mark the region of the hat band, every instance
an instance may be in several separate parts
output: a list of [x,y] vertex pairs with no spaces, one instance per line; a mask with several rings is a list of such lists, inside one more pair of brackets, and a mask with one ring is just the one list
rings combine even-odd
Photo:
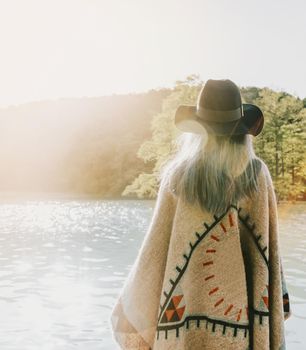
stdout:
[[227,122],[234,121],[240,119],[243,115],[243,111],[242,107],[238,107],[237,109],[224,111],[218,110],[213,110],[197,106],[196,115],[205,121],[223,122]]

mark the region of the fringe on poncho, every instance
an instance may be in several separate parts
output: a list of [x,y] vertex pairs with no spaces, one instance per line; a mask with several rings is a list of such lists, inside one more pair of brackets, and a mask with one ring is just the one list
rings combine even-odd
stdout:
[[251,198],[247,197],[232,205],[219,217],[182,201],[172,190],[170,185],[163,180],[160,185],[152,219],[134,264],[127,278],[111,314],[110,323],[113,336],[122,349],[176,349],[206,349],[281,350],[286,349],[285,340],[284,321],[290,317],[291,311],[280,251],[277,206],[275,192],[270,173],[263,160],[258,179],[259,190]]

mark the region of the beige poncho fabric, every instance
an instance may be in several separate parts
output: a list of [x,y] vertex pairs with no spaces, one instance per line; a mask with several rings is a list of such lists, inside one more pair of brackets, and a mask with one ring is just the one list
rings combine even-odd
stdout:
[[275,350],[285,349],[284,321],[291,316],[291,312],[280,252],[277,206],[273,183],[267,166],[261,161],[262,165],[258,179],[259,189],[251,198],[246,198],[230,206],[227,211],[218,217],[182,201],[165,181],[161,183],[151,222],[140,250],[111,315],[111,325],[114,337],[122,349],[187,349],[194,350],[198,349]]

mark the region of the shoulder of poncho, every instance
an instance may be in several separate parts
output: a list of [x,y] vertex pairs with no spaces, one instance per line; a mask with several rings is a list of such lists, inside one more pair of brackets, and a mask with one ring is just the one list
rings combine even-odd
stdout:
[[266,163],[261,158],[257,157],[257,159],[261,164],[261,175],[264,177],[265,181],[265,185],[269,188],[275,189],[274,188],[274,187],[270,171]]
[[168,174],[161,178],[159,185],[159,192],[170,192],[172,194],[174,193],[173,189],[172,176]]
[[175,202],[177,199],[175,192],[172,185],[171,179],[167,176],[168,177],[163,177],[160,181],[157,195],[157,199],[159,197],[165,197],[169,200]]

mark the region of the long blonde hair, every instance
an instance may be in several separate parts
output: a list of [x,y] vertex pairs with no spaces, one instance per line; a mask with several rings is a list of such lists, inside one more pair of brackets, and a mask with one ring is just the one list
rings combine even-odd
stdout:
[[229,205],[234,204],[241,198],[245,196],[251,196],[252,192],[258,189],[258,184],[257,179],[261,164],[260,160],[255,154],[253,147],[251,135],[237,135],[221,136],[213,134],[207,134],[183,133],[176,138],[175,143],[177,150],[170,159],[162,165],[159,177],[170,182],[173,192],[192,204],[197,204],[204,210],[211,212],[216,215],[224,213],[227,209]]

